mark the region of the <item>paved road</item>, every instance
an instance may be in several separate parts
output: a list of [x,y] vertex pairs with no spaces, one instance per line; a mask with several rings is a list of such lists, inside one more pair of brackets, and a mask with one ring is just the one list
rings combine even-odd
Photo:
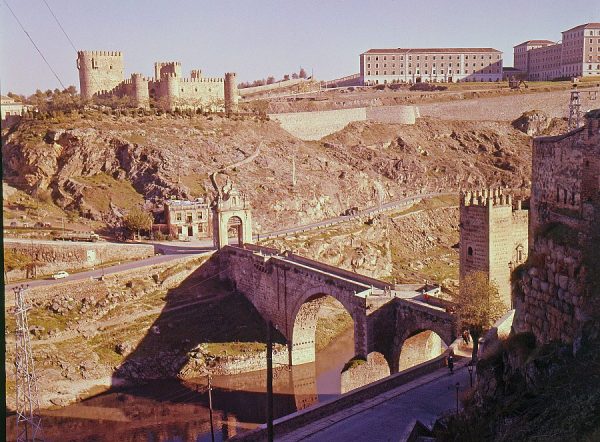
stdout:
[[278,439],[285,442],[298,441],[366,441],[370,442],[385,441],[405,441],[414,425],[416,419],[427,425],[431,425],[441,414],[456,411],[456,382],[460,383],[459,390],[465,390],[469,384],[469,377],[464,360],[461,367],[452,375],[444,368],[357,405],[303,427]]
[[[92,277],[96,278],[101,276],[141,267],[162,263],[185,256],[189,256],[206,252],[213,249],[212,239],[186,242],[150,242],[161,255],[141,260],[115,265],[101,269],[82,272],[71,275],[65,279],[57,280],[46,279],[28,281],[29,287],[47,286],[64,282],[85,279]],[[260,238],[264,239],[281,235],[288,235],[308,230],[317,229],[328,225],[346,222],[361,216],[365,216],[382,211],[391,210],[400,205],[413,203],[418,200],[432,197],[455,194],[455,192],[442,192],[438,193],[429,193],[398,199],[379,206],[373,207],[360,211],[357,215],[337,217],[304,225],[261,234]],[[37,240],[13,238],[7,238],[5,242],[14,242],[56,245],[57,242],[49,240]],[[19,283],[5,286],[5,294],[9,291]],[[75,245],[79,246],[83,243],[61,242],[61,245]],[[118,246],[123,243],[101,242],[113,246]],[[254,235],[254,239],[258,239],[258,235]]]
[[[340,216],[300,226],[260,234],[260,238],[264,239],[281,235],[287,235],[314,229],[328,225],[349,221],[362,216],[365,216],[380,212],[394,209],[401,205],[407,205],[423,199],[433,198],[438,196],[457,195],[457,192],[436,192],[434,193],[426,193],[394,200],[379,206],[371,207],[361,211],[356,215],[344,216]],[[258,238],[255,234],[253,238]]]
[[[25,282],[30,288],[58,284],[65,282],[94,278],[98,278],[101,276],[137,268],[166,262],[183,257],[196,255],[201,252],[190,249],[183,253],[155,256],[141,260],[129,262],[95,270],[88,271],[72,274],[66,278],[58,280],[49,279],[37,280],[31,280],[5,286],[5,293],[8,293],[12,288]],[[206,252],[205,248],[203,251]]]

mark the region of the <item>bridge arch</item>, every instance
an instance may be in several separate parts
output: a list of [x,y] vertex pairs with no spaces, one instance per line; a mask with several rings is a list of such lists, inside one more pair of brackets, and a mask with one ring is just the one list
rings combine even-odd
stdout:
[[449,343],[444,342],[440,335],[434,331],[430,330],[417,330],[403,340],[401,347],[399,347],[398,364],[399,371],[401,371],[432,359],[442,354],[448,347]]
[[316,336],[317,324],[319,317],[319,313],[324,303],[327,298],[333,298],[342,306],[352,319],[353,323],[355,338],[354,345],[356,349],[356,329],[358,318],[352,303],[343,297],[337,296],[326,286],[321,286],[306,293],[300,300],[293,310],[290,320],[291,328],[289,335],[291,337],[290,348],[292,365],[297,365],[314,362],[316,357]]

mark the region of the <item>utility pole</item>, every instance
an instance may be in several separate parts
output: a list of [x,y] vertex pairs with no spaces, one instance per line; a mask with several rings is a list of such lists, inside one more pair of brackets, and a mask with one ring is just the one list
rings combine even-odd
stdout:
[[273,423],[273,369],[272,352],[273,348],[272,335],[272,322],[269,320],[267,327],[267,424],[268,442],[273,442],[274,438]]
[[213,416],[212,395],[212,390],[211,375],[209,372],[208,377],[208,387],[209,409],[210,425],[211,433],[211,442],[215,442],[214,433]]
[[296,169],[295,160],[295,156],[296,155],[292,156],[292,186],[295,187],[297,182],[296,177]]
[[568,127],[569,131],[579,128],[580,123],[581,113],[580,93],[577,89],[577,85],[573,83],[573,89],[571,93],[569,108],[569,114]]
[[14,287],[16,324],[15,363],[16,389],[16,442],[30,442],[43,441],[42,426],[41,418],[38,414],[39,408],[39,402],[36,377],[31,347],[27,313],[29,307],[25,300],[26,286]]

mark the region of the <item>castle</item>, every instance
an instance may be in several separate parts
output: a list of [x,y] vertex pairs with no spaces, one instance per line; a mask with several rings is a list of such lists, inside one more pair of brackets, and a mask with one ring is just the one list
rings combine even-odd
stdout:
[[526,260],[528,255],[528,211],[522,208],[522,202],[518,199],[513,206],[513,197],[500,189],[487,190],[461,193],[460,206],[460,279],[461,286],[468,273],[478,271],[486,273],[490,280],[497,284],[501,298],[507,307],[512,306],[511,293],[511,271]]
[[77,61],[79,73],[81,95],[83,99],[116,97],[120,98],[127,97],[131,99],[134,106],[147,108],[152,105],[166,110],[187,109],[201,109],[211,111],[219,111],[224,110],[228,113],[237,111],[238,93],[235,73],[226,73],[224,78],[215,78],[203,77],[200,70],[192,70],[189,78],[182,77],[181,62],[155,62],[154,67],[154,78],[147,78],[139,73],[133,73],[129,79],[125,79],[124,71],[123,54],[119,51],[79,51]]
[[530,260],[518,275],[519,279],[514,298],[516,311],[513,326],[516,332],[532,332],[538,342],[560,341],[573,344],[575,351],[594,323],[598,326],[600,296],[598,283],[592,285],[591,280],[599,281],[600,267],[596,250],[600,245],[600,145],[600,109],[586,113],[586,126],[560,136],[535,138],[533,144],[532,185],[529,234],[530,250]]

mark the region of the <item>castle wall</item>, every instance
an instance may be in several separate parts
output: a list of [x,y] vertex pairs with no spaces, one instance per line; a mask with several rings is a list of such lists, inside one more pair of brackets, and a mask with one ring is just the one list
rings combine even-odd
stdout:
[[530,234],[530,259],[525,271],[521,274],[515,298],[517,302],[514,326],[517,332],[532,332],[540,343],[555,340],[576,344],[582,337],[586,322],[593,320],[593,304],[600,294],[591,292],[591,288],[586,285],[587,266],[595,263],[587,262],[583,251],[590,246],[590,233],[600,220],[600,111],[596,110],[586,114],[586,126],[558,137],[542,137],[534,139],[533,146],[532,188]]
[[[88,99],[95,95],[106,98],[113,97],[132,97],[134,106],[141,107],[148,107],[153,99],[158,107],[166,110],[202,108],[209,111],[224,111],[225,99],[225,78],[213,78],[203,77],[200,70],[193,70],[189,78],[182,78],[181,62],[157,62],[154,66],[154,79],[148,79],[139,74],[132,74],[130,79],[124,80],[123,57],[122,52],[94,51],[79,51],[77,63],[80,76],[80,88],[83,97]],[[228,99],[231,105],[231,109],[235,111],[238,99],[237,87],[234,73],[227,73],[229,80]]]
[[85,99],[90,99],[94,95],[103,92],[111,91],[121,83],[124,79],[124,69],[123,56],[121,52],[113,51],[78,51],[77,65],[79,72],[81,96]]

